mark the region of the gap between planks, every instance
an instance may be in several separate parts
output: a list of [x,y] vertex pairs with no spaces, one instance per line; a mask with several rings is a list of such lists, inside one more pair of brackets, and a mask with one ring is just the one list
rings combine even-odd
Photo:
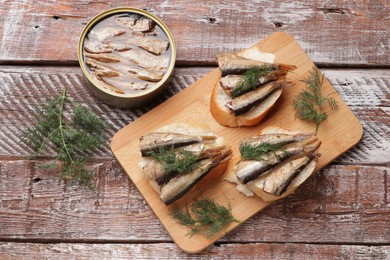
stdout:
[[[21,243],[22,244],[26,243],[39,244],[88,244],[129,244],[133,245],[142,244],[167,244],[165,243],[176,245],[172,240],[160,240],[156,241],[152,240],[130,240],[128,241],[124,240],[106,239],[108,240],[86,239],[30,239],[8,239],[0,238],[0,243],[3,242]],[[291,241],[287,242],[273,241],[244,241],[218,241],[212,244],[217,247],[221,245],[233,245],[260,244],[275,244],[284,245],[288,244],[305,245],[335,245],[364,246],[390,246],[390,242],[386,243],[362,242],[357,243],[347,242],[312,242]]]
[[[79,67],[79,63],[77,61],[69,60],[62,61],[42,60],[0,60],[0,66],[20,67],[24,66],[35,67]],[[390,64],[351,64],[347,63],[343,64],[324,62],[313,62],[317,67],[321,69],[323,68],[330,69],[390,69]],[[194,69],[199,68],[217,67],[217,62],[212,60],[200,61],[193,61],[177,60],[175,64],[175,69],[188,68]]]

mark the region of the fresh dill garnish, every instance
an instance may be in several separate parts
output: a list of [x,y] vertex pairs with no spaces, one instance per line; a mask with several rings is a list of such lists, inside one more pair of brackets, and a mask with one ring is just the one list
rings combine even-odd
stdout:
[[190,172],[195,169],[198,165],[198,156],[188,151],[181,149],[176,152],[173,146],[167,148],[160,147],[157,151],[152,151],[148,152],[148,155],[154,158],[163,165],[164,169],[167,173],[186,173]]
[[301,90],[295,98],[292,105],[296,112],[295,115],[302,120],[311,121],[316,124],[315,131],[318,132],[319,124],[324,121],[328,118],[328,114],[322,110],[324,103],[327,103],[332,110],[338,109],[338,105],[337,101],[333,97],[329,97],[332,93],[322,97],[321,90],[324,80],[324,76],[317,67],[313,66],[312,70],[309,72],[310,76],[300,81],[305,83],[307,89]]
[[[75,183],[80,183],[93,190],[95,186],[91,183],[92,173],[84,168],[85,163],[89,160],[85,154],[91,149],[100,147],[105,142],[104,135],[105,124],[90,110],[76,103],[69,100],[66,95],[65,87],[60,97],[50,100],[38,110],[36,112],[35,118],[37,122],[36,125],[26,128],[23,132],[21,137],[24,142],[33,149],[34,153],[30,157],[35,158],[39,156],[46,156],[50,153],[49,149],[54,149],[57,153],[55,158],[61,162],[61,177],[67,180],[71,180]],[[67,111],[68,106],[72,111],[70,119],[66,118]]]
[[262,157],[269,152],[275,151],[280,149],[283,146],[280,144],[272,144],[268,142],[261,142],[261,143],[253,145],[247,144],[241,144],[239,148],[241,156],[241,160],[262,160]]
[[196,222],[191,215],[187,206],[185,211],[179,210],[181,209],[175,208],[175,209],[170,211],[170,213],[171,217],[175,219],[179,224],[184,226],[191,227],[195,225],[196,223]]
[[243,75],[243,77],[232,91],[232,98],[237,97],[243,94],[256,89],[259,85],[259,79],[264,76],[268,75],[272,70],[271,66],[264,65],[263,66],[259,68],[255,67],[248,69]]
[[207,237],[211,237],[223,229],[224,227],[232,222],[240,222],[235,219],[231,213],[231,209],[219,204],[218,204],[209,198],[204,198],[194,202],[191,206],[191,214],[187,206],[185,211],[178,209],[178,208],[171,210],[170,215],[180,224],[189,228],[190,228],[188,235],[192,236],[196,234],[201,234]]

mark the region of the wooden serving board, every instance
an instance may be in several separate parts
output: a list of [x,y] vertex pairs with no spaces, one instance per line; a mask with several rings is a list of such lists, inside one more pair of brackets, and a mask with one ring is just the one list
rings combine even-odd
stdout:
[[[289,74],[287,80],[292,81],[294,85],[285,89],[277,103],[259,125],[251,127],[231,128],[221,126],[214,119],[210,113],[209,108],[210,95],[214,86],[220,78],[221,74],[218,68],[214,70],[185,89],[116,133],[112,140],[111,146],[113,153],[177,245],[184,251],[188,253],[196,253],[201,251],[233,229],[241,223],[232,223],[219,233],[209,238],[199,235],[187,236],[188,229],[177,224],[169,215],[169,210],[173,207],[180,207],[184,208],[186,204],[190,204],[196,199],[208,196],[218,203],[231,207],[233,216],[242,223],[269,205],[258,197],[248,198],[237,191],[235,185],[224,180],[225,176],[207,176],[189,193],[172,205],[168,206],[161,202],[158,195],[143,176],[142,172],[138,166],[140,158],[139,145],[139,137],[164,125],[177,122],[195,122],[206,124],[215,133],[226,138],[227,143],[232,145],[234,159],[230,163],[225,174],[230,171],[239,156],[238,144],[242,138],[254,135],[266,126],[277,126],[290,130],[313,131],[315,127],[313,123],[309,123],[296,119],[291,104],[295,96],[304,85],[300,80],[308,76],[308,72],[314,64],[294,39],[286,33],[278,32],[271,35],[257,43],[261,51],[274,53],[276,57],[275,62],[297,65],[297,70]],[[359,142],[363,132],[361,124],[327,80],[325,80],[323,87],[323,93],[333,93],[332,97],[336,99],[340,107],[337,111],[328,110],[329,119],[320,125],[318,137],[322,142],[320,149],[321,156],[318,162],[316,170],[319,170]]]

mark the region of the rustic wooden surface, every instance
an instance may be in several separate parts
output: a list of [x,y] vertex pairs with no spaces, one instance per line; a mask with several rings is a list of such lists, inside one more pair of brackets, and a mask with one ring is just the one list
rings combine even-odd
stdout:
[[[196,258],[233,259],[261,258],[300,259],[390,259],[390,253],[390,158],[390,59],[389,2],[385,0],[371,1],[250,1],[202,1],[133,1],[132,6],[146,8],[162,18],[171,29],[178,46],[178,64],[173,82],[162,98],[147,107],[123,110],[110,107],[93,98],[85,88],[77,63],[75,45],[84,24],[97,13],[112,7],[130,5],[125,1],[57,1],[14,1],[0,3],[0,110],[0,259],[30,259],[59,258],[63,259]],[[178,249],[137,190],[112,156],[109,147],[110,138],[120,129],[213,69],[215,54],[224,51],[235,51],[250,45],[274,31],[286,31],[295,37],[315,63],[322,67],[328,79],[362,123],[364,130],[363,139],[359,144],[309,180],[293,195],[274,204],[239,227],[199,255],[187,255]],[[26,157],[30,151],[20,140],[19,135],[22,128],[34,123],[33,110],[48,98],[58,95],[65,85],[71,98],[87,105],[107,123],[107,143],[105,148],[91,152],[93,159],[89,167],[96,172],[94,181],[99,190],[95,193],[59,180],[59,171],[45,170],[40,167],[49,157],[30,162]]]
[[[237,191],[236,186],[223,180],[235,175],[233,168],[239,159],[239,144],[241,139],[257,134],[261,128],[274,127],[279,127],[296,131],[308,132],[313,131],[313,124],[305,124],[293,117],[294,111],[291,104],[296,94],[304,85],[300,80],[309,76],[309,71],[314,65],[292,36],[286,33],[276,32],[258,42],[255,46],[266,52],[273,52],[277,58],[275,62],[286,64],[295,64],[297,68],[294,72],[287,76],[286,80],[294,82],[293,86],[284,89],[282,95],[275,106],[277,113],[271,114],[261,123],[261,127],[249,127],[233,128],[221,126],[213,117],[210,112],[210,94],[221,78],[221,73],[219,69],[215,69],[179,93],[134,122],[116,133],[112,139],[111,148],[115,157],[138,189],[177,245],[185,252],[194,253],[200,252],[254,215],[258,213],[270,204],[260,199],[255,199],[244,196]],[[138,165],[140,158],[138,149],[139,145],[139,138],[146,132],[150,132],[161,126],[177,122],[194,122],[207,123],[210,130],[219,136],[223,136],[225,140],[232,147],[233,158],[226,167],[225,175],[210,182],[201,181],[195,191],[185,195],[185,199],[167,207],[161,200],[144,176]],[[316,166],[316,170],[323,168],[346,151],[357,144],[361,139],[363,134],[362,125],[328,81],[324,80],[322,87],[323,93],[333,93],[332,97],[339,103],[339,110],[329,112],[330,120],[321,126],[317,136],[321,143],[319,151],[321,155]],[[229,204],[232,214],[242,223],[232,223],[221,232],[210,238],[202,237],[190,237],[186,235],[182,228],[170,215],[170,210],[176,207],[185,208],[189,201],[193,201],[204,195],[219,203]],[[162,113],[166,117],[161,117]]]
[[148,10],[164,20],[172,32],[178,47],[178,64],[201,64],[214,62],[216,54],[222,51],[233,52],[250,46],[274,31],[286,31],[295,36],[312,59],[320,64],[332,66],[337,65],[361,65],[390,66],[390,59],[388,53],[390,49],[388,24],[390,13],[389,2],[385,0],[353,1],[334,0],[274,1],[209,1],[205,0],[191,1],[124,1],[111,1],[103,0],[94,2],[89,0],[67,1],[2,1],[0,12],[0,20],[3,25],[0,29],[0,44],[1,48],[0,61],[4,63],[27,63],[34,62],[44,64],[77,64],[76,47],[78,38],[85,24],[98,13],[111,8],[123,6],[130,6]]

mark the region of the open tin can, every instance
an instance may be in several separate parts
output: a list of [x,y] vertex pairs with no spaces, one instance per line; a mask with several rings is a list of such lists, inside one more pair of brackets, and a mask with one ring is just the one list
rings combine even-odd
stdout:
[[[171,81],[176,58],[176,48],[171,33],[166,25],[158,18],[149,12],[134,8],[122,7],[104,11],[93,18],[85,27],[80,36],[77,49],[78,59],[87,86],[93,95],[108,105],[123,108],[138,107],[146,104],[159,94]],[[164,45],[161,50],[161,43],[158,51],[149,48],[152,44],[147,45],[149,41],[153,41],[154,37]],[[154,61],[159,59],[163,61],[161,66]]]

